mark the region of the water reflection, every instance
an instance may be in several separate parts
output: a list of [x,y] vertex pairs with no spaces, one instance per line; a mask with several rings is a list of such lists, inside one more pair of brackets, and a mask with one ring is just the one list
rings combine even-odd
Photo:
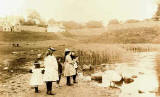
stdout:
[[[156,97],[156,93],[158,90],[158,81],[157,74],[155,69],[156,63],[155,58],[157,53],[155,52],[144,52],[140,53],[135,53],[134,55],[135,61],[130,65],[123,63],[125,64],[118,64],[118,67],[116,69],[118,72],[123,74],[123,76],[130,78],[134,75],[138,77],[133,79],[135,81],[129,84],[124,84],[120,87],[119,87],[121,90],[121,95],[120,93],[119,97]],[[103,84],[103,82],[101,86],[105,85]]]

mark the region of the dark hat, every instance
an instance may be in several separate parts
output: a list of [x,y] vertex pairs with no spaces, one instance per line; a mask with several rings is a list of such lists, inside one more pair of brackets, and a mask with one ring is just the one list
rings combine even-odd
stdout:
[[50,48],[47,50],[52,51],[57,51],[53,48]]

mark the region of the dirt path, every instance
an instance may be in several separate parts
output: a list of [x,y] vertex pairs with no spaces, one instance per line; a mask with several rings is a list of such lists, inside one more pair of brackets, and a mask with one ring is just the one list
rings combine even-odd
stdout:
[[[65,85],[65,81],[66,81],[64,77],[63,76],[61,83],[62,87],[58,88],[54,87],[56,86],[55,82],[53,85],[53,92],[57,94],[53,96],[56,97],[118,97],[120,90],[115,88],[105,88],[94,86],[90,83],[93,83],[90,81],[86,82],[79,80],[79,82],[78,83],[73,85],[74,86],[67,86]],[[40,93],[36,94],[29,84],[29,82],[31,74],[23,74],[19,75],[15,76],[17,77],[12,78],[8,81],[7,82],[0,85],[0,97],[47,97],[51,95],[46,95],[46,89],[45,84],[39,87]]]
[[[66,86],[65,83],[66,80],[65,77],[62,77],[61,83],[62,87],[58,88],[56,88],[56,84],[54,82],[53,87],[53,92],[57,94],[53,96],[56,97],[156,97],[154,96],[150,96],[147,94],[146,93],[140,94],[137,92],[139,89],[143,89],[141,90],[144,91],[143,86],[145,86],[145,83],[143,84],[144,79],[146,83],[150,85],[146,85],[145,89],[149,89],[148,87],[154,86],[155,82],[153,79],[153,78],[157,78],[153,76],[155,73],[154,69],[155,55],[157,54],[153,53],[143,53],[138,57],[137,58],[138,60],[134,62],[135,66],[131,67],[124,71],[130,70],[129,72],[133,71],[134,74],[138,74],[138,76],[137,80],[136,78],[134,83],[128,85],[124,85],[126,86],[120,89],[122,90],[115,88],[108,88],[100,87],[96,85],[92,84],[96,82],[88,81],[81,80],[79,77],[78,82],[78,84],[74,84],[73,86]],[[43,97],[47,97],[50,95],[46,95],[46,89],[45,84],[39,87],[40,93],[36,94],[29,84],[31,74],[27,73],[28,74],[21,74],[14,76],[16,77],[11,78],[4,83],[0,84],[0,97]],[[145,74],[139,74],[139,72],[143,72]],[[149,84],[150,82],[154,84]],[[134,68],[134,67],[138,67],[139,68]],[[128,95],[128,93],[130,94],[132,95]],[[152,81],[150,80],[151,78],[152,80]],[[145,90],[148,91],[150,90]],[[152,94],[154,93],[149,93]],[[135,93],[134,91],[135,89]]]

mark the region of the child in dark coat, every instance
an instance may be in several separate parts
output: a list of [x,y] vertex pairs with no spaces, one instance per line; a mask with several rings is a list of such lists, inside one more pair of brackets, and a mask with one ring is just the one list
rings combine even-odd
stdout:
[[73,59],[74,64],[73,64],[76,71],[76,74],[72,76],[73,78],[73,83],[77,83],[76,79],[77,75],[78,65],[78,56],[74,56]]
[[57,82],[58,86],[56,87],[60,87],[60,82],[62,74],[62,57],[57,57],[58,67],[59,80]]
[[76,79],[77,75],[78,65],[78,56],[76,56],[75,52],[72,51],[71,57],[73,61],[73,66],[76,72],[76,74],[72,76],[73,78],[73,83],[77,83]]

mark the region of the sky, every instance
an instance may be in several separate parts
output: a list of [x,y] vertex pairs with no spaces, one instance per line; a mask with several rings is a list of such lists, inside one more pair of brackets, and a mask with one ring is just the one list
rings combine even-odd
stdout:
[[33,9],[37,10],[40,14],[43,19],[48,20],[49,18],[53,18],[58,21],[61,20],[68,21],[73,20],[79,22],[86,22],[90,20],[94,20],[101,21],[105,23],[112,19],[116,19],[124,21],[130,19],[136,19],[141,20],[149,18],[151,18],[154,14],[157,8],[157,6],[156,2],[160,1],[158,0],[0,0],[0,17],[8,15],[19,15],[26,16],[28,11],[28,10]]

